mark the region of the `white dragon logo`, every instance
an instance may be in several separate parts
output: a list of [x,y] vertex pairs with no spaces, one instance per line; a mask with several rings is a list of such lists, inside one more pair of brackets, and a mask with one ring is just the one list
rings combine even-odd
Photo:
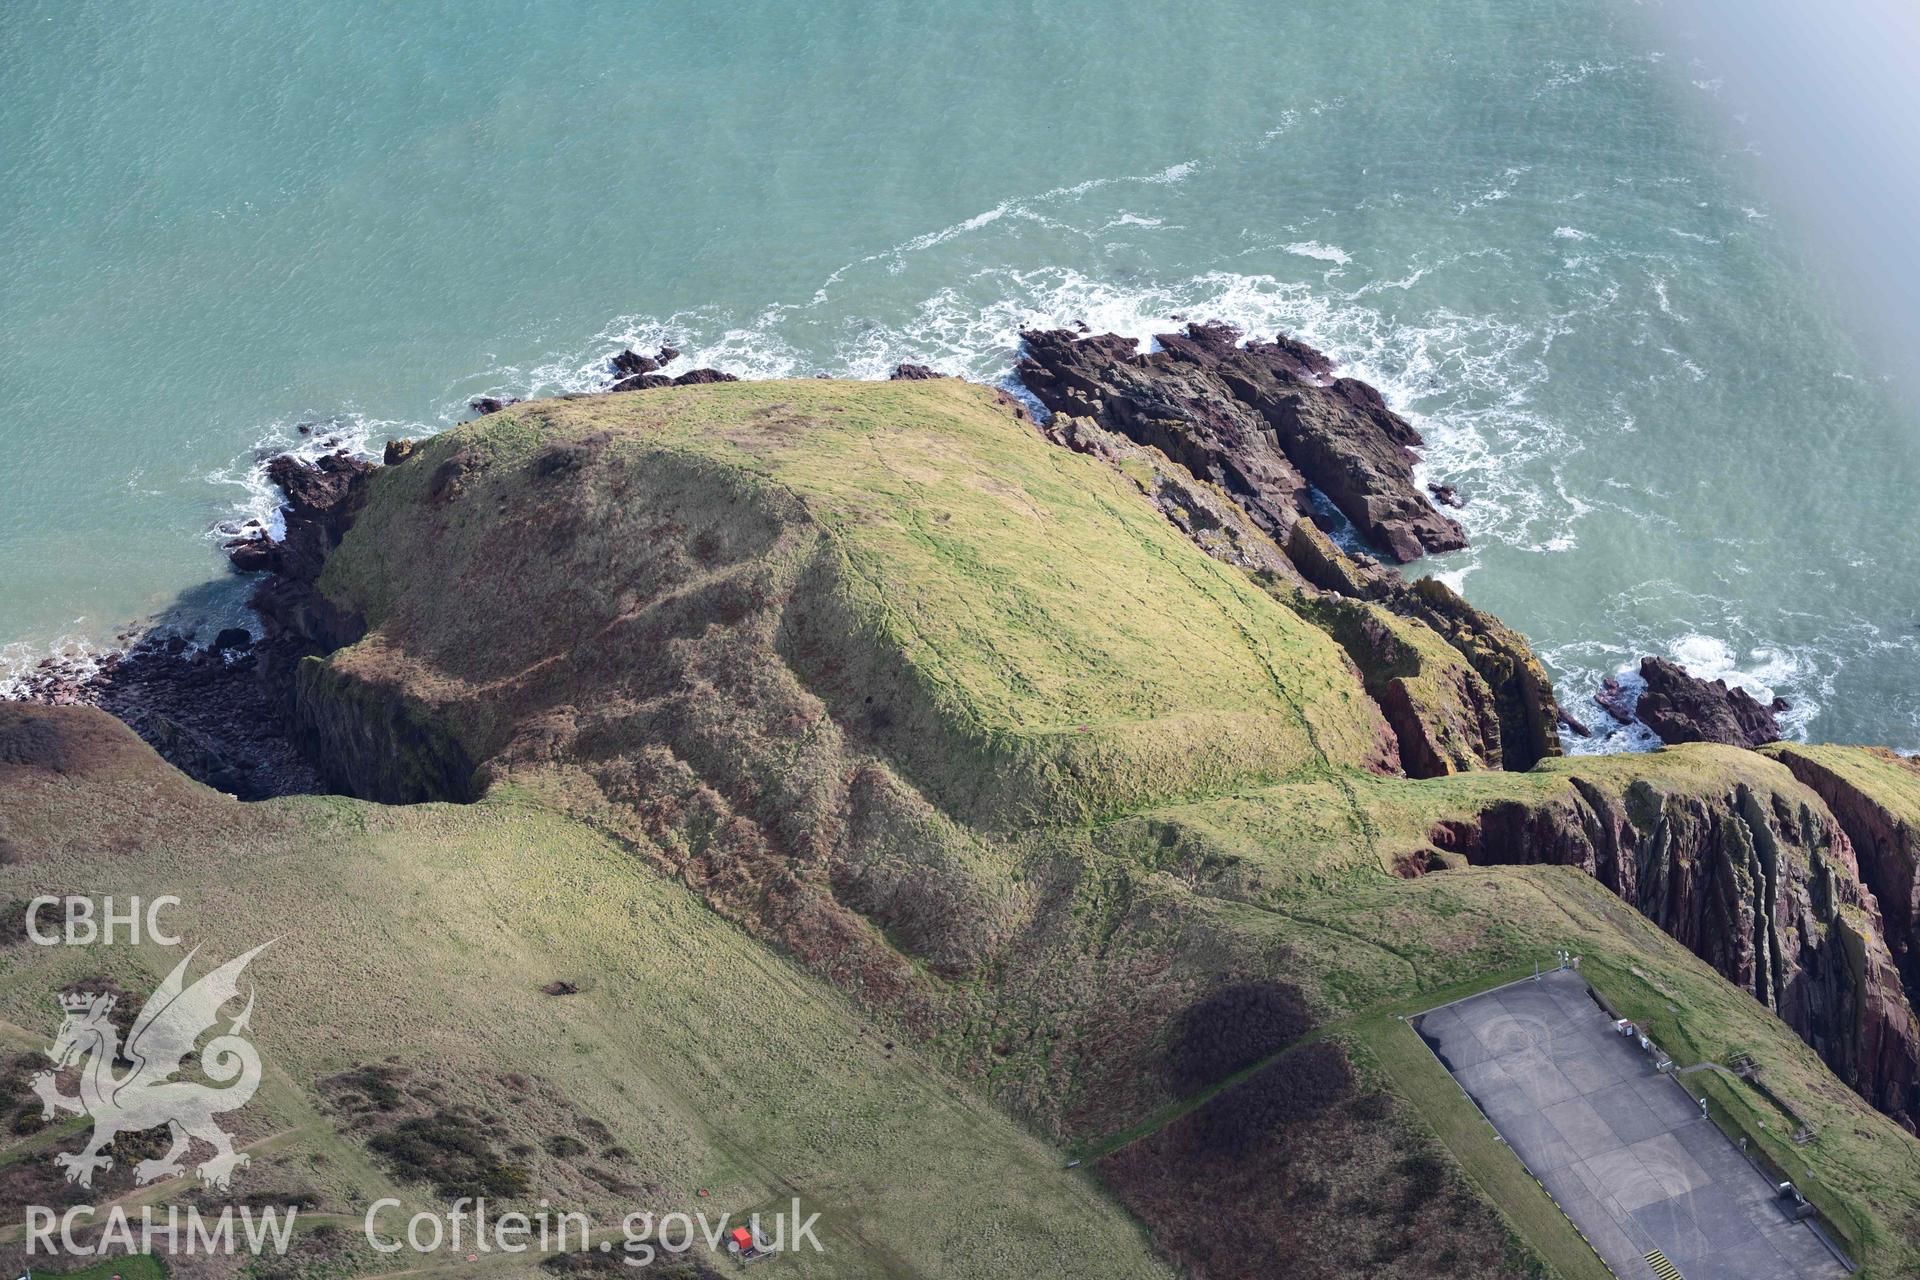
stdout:
[[[254,996],[223,1033],[210,1040],[201,1056],[201,1069],[206,1078],[225,1087],[174,1078],[204,1033],[216,1025],[223,1005],[239,996],[239,975],[267,943],[227,962],[187,987],[184,979],[193,951],[175,967],[140,1011],[123,1048],[110,1016],[115,1000],[113,994],[71,993],[60,998],[67,1017],[48,1055],[56,1066],[35,1076],[32,1086],[42,1101],[44,1119],[62,1111],[94,1118],[92,1138],[83,1152],[56,1155],[69,1181],[90,1187],[94,1173],[113,1164],[103,1150],[120,1133],[168,1126],[173,1143],[161,1158],[141,1160],[134,1168],[138,1185],[182,1173],[182,1159],[194,1138],[212,1145],[215,1155],[197,1167],[198,1176],[213,1188],[226,1189],[235,1170],[249,1163],[212,1117],[241,1108],[256,1092],[263,1072],[256,1049],[243,1035],[249,1026]],[[82,1061],[77,1096],[60,1093],[57,1072]],[[131,1063],[124,1074],[115,1075],[116,1060]]]

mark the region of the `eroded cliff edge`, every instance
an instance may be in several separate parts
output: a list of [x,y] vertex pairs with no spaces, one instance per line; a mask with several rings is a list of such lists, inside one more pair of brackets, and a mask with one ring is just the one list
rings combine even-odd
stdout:
[[1850,834],[1817,792],[1765,759],[1727,747],[1689,746],[1649,755],[1568,760],[1553,771],[1563,784],[1542,798],[1496,801],[1468,820],[1443,823],[1433,831],[1435,844],[1478,865],[1545,863],[1574,866],[1591,875],[1787,1022],[1847,1084],[1909,1127],[1920,1109],[1920,1031],[1888,942],[1887,920],[1862,873]]

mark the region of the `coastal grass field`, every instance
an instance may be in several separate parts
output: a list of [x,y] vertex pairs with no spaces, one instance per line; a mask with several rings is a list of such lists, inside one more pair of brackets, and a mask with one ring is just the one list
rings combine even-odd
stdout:
[[[36,844],[32,860],[0,870],[0,893],[21,899],[82,884],[93,895],[179,894],[178,931],[201,944],[204,964],[275,938],[247,972],[259,995],[253,1022],[269,1076],[244,1141],[256,1157],[235,1187],[259,1203],[281,1192],[314,1201],[312,1217],[357,1240],[364,1206],[388,1194],[407,1206],[380,1220],[388,1232],[437,1198],[374,1157],[321,1082],[368,1067],[400,1069],[432,1088],[433,1106],[473,1107],[501,1158],[526,1166],[533,1192],[615,1228],[628,1210],[774,1213],[798,1197],[827,1251],[784,1258],[781,1272],[801,1276],[994,1276],[1036,1265],[1052,1276],[1164,1276],[1139,1231],[1045,1145],[930,1065],[903,1036],[860,1016],[842,996],[751,941],[686,892],[582,825],[501,796],[479,805],[390,809],[342,799],[288,799],[252,807],[247,839],[182,819],[135,860],[96,849],[101,830],[76,823]],[[100,967],[101,948],[11,948],[0,984],[0,1010],[27,1037],[50,1038],[59,1018],[54,994]],[[132,993],[148,991],[176,954],[143,946],[113,955],[112,976]],[[196,799],[214,819],[241,807],[209,793]],[[26,1139],[37,1152],[78,1141],[72,1125],[54,1142]],[[358,1267],[406,1265],[351,1248]],[[490,1268],[514,1272],[536,1260],[493,1257]],[[545,994],[556,980],[578,986],[574,995]]]
[[[247,1121],[248,1193],[312,1201],[304,1248],[364,1270],[395,1265],[349,1246],[367,1203],[394,1194],[411,1211],[440,1203],[429,1186],[396,1176],[322,1082],[369,1066],[402,1068],[444,1102],[472,1099],[490,1116],[476,1122],[504,1154],[517,1147],[539,1191],[608,1220],[631,1206],[770,1212],[795,1197],[821,1217],[827,1255],[782,1262],[797,1275],[992,1275],[1041,1257],[1053,1275],[1164,1275],[1142,1232],[1103,1194],[1106,1158],[1162,1132],[1258,1076],[1266,1059],[1107,1137],[1066,1150],[1034,1138],[902,1035],[755,942],[627,849],[507,788],[477,805],[386,807],[331,797],[238,804],[182,780],[135,743],[88,787],[98,803],[76,818],[77,777],[51,775],[9,804],[7,838],[33,856],[0,868],[0,895],[15,900],[84,883],[93,894],[180,894],[179,930],[205,945],[209,962],[277,936],[252,969],[267,1082]],[[1280,1052],[1323,1041],[1345,1047],[1363,1088],[1385,1088],[1412,1127],[1501,1215],[1521,1257],[1571,1280],[1589,1274],[1563,1217],[1504,1149],[1495,1148],[1400,1016],[1513,977],[1567,944],[1602,991],[1645,1019],[1680,1056],[1748,1050],[1820,1131],[1791,1167],[1873,1276],[1898,1277],[1911,1262],[1920,1172],[1885,1165],[1909,1140],[1834,1081],[1792,1033],[1588,878],[1569,868],[1470,868],[1406,881],[1353,867],[1289,907],[1238,907],[1315,969],[1348,955],[1348,976],[1326,987],[1356,1004]],[[0,982],[9,1045],[26,1052],[52,1033],[57,989],[99,975],[141,993],[176,959],[165,948],[14,948]],[[1410,1158],[1405,1138],[1356,1143],[1366,1159],[1349,1176],[1392,1178]],[[8,1143],[0,1169],[78,1144],[73,1123]],[[160,825],[127,857],[120,801]],[[494,1256],[482,1268],[513,1275],[534,1261]],[[180,1194],[166,1184],[126,1196],[129,1206]],[[1262,795],[1223,800],[1225,822]],[[1311,1130],[1337,1142],[1338,1116]]]

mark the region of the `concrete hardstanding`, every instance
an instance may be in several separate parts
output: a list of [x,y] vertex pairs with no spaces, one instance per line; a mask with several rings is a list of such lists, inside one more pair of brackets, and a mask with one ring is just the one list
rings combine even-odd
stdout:
[[1687,1280],[1797,1280],[1843,1276],[1847,1273],[1808,1225],[1786,1217],[1770,1184],[1726,1139],[1676,1081],[1658,1072],[1636,1043],[1616,1033],[1576,972],[1557,971],[1419,1015],[1413,1025],[1505,1139],[1622,1280],[1652,1276],[1646,1254],[1661,1250]]

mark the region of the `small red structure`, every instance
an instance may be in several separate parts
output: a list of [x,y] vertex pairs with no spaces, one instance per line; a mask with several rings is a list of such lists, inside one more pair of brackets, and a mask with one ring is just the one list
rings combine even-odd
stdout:
[[764,1246],[754,1231],[746,1227],[737,1227],[729,1231],[727,1250],[743,1264],[749,1264],[769,1256]]

